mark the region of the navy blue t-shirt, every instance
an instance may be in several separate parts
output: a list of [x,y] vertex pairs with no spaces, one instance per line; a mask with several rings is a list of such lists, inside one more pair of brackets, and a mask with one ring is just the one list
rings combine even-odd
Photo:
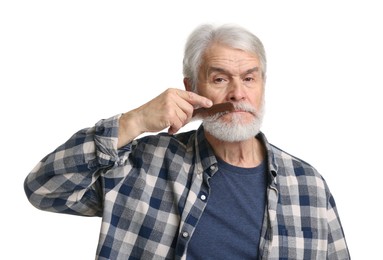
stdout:
[[264,216],[266,193],[266,165],[265,161],[255,168],[244,168],[238,167],[228,164],[222,160],[218,160],[218,170],[210,180],[210,185],[211,189],[206,208],[190,240],[187,252],[187,260],[214,259],[258,259],[258,251],[260,236]]

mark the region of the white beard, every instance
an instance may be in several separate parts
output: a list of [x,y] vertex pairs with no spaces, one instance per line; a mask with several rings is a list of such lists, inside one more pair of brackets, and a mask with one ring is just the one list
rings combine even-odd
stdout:
[[264,111],[264,102],[262,102],[260,111],[256,111],[252,106],[247,103],[240,103],[234,104],[235,108],[248,112],[254,115],[254,119],[250,122],[244,123],[241,116],[237,114],[233,113],[232,117],[230,122],[224,122],[220,117],[226,113],[221,113],[205,118],[202,123],[205,131],[206,131],[216,138],[222,141],[229,142],[237,142],[247,140],[254,137],[259,133],[262,122]]

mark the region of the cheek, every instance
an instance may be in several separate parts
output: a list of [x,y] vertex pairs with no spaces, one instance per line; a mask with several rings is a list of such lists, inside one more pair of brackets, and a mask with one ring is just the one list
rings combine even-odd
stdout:
[[209,88],[209,86],[199,86],[197,89],[199,95],[203,96],[213,101],[213,103],[220,103],[225,102],[225,97],[226,97],[225,93],[217,91],[217,89]]
[[263,93],[257,98],[256,107],[259,111],[264,105],[264,93]]
[[214,96],[210,96],[209,99],[211,99],[213,102],[215,104],[227,102],[228,100],[225,95],[212,95]]
[[253,92],[253,97],[255,97],[251,99],[251,102],[256,109],[260,109],[263,105],[264,101],[264,92],[262,91],[260,91],[254,94]]

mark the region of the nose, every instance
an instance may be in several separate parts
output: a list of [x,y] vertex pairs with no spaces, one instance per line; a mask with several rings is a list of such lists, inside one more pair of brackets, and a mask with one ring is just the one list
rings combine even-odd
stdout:
[[236,79],[232,81],[229,88],[228,99],[231,101],[240,101],[244,99],[245,99],[245,87],[241,79]]

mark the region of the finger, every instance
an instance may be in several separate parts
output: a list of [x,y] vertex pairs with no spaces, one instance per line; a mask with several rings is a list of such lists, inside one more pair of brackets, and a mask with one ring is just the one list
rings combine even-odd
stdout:
[[182,121],[185,125],[187,122],[192,116],[194,109],[194,105],[193,105],[187,101],[181,98],[176,102],[177,108],[175,111],[176,114],[180,121]]
[[181,90],[177,91],[177,93],[181,98],[185,100],[189,103],[193,105],[195,107],[209,107],[213,105],[213,102],[209,99],[203,96],[202,96],[190,91],[186,91]]
[[176,133],[186,124],[185,121],[181,120],[180,119],[177,115],[176,118],[174,118],[171,125],[168,129],[168,133],[170,134],[174,134]]

